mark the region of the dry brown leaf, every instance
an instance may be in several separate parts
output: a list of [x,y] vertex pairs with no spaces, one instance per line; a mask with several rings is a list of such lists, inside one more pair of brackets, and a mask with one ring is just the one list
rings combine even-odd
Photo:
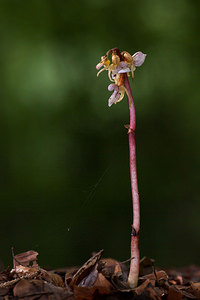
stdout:
[[92,287],[79,287],[81,286],[74,285],[73,290],[75,299],[78,300],[92,300],[94,295],[106,295],[111,294],[112,290],[113,290],[112,286],[108,280],[100,273],[98,273],[98,276],[96,281]]
[[168,294],[168,298],[166,299],[171,300],[178,299],[176,300],[183,299],[200,299],[198,298],[194,295],[194,294],[190,292],[190,287],[183,286],[179,286],[178,285],[174,286],[170,286],[169,289]]
[[179,290],[174,286],[170,286],[168,293],[168,295],[167,300],[182,300],[182,294],[180,290]]
[[141,285],[138,286],[138,287],[134,289],[134,293],[139,296],[143,294],[146,288],[150,283],[150,279],[145,280]]
[[98,268],[99,272],[103,274],[106,278],[110,280],[115,288],[120,291],[125,292],[130,289],[127,282],[128,278],[128,268],[122,263],[121,263],[114,259],[109,258],[105,258],[100,260]]
[[148,299],[157,300],[161,300],[162,298],[162,291],[158,288],[157,287],[155,288],[152,284],[152,280],[150,279],[146,279],[143,283],[136,288],[134,289],[134,293],[138,296],[142,297],[146,297]]
[[25,252],[24,252],[13,256],[13,268],[16,268],[16,266],[21,265],[26,267],[30,265],[31,262],[33,267],[38,267],[37,260],[38,253],[36,251],[32,250],[29,251]]
[[[16,284],[13,290],[13,295],[21,299],[36,299],[35,296],[37,296],[37,300],[40,295],[46,295],[46,299],[50,299],[54,300],[59,299],[67,299],[67,297],[71,295],[68,291],[64,290],[64,289],[45,282],[41,280],[25,280],[21,280]],[[27,298],[27,297],[31,297],[32,298]]]
[[143,276],[153,272],[154,261],[155,263],[154,259],[146,258],[148,257],[143,257],[140,261],[139,272],[141,277],[142,276]]
[[113,275],[117,275],[118,273],[122,273],[122,270],[119,262],[116,260],[109,258],[104,258],[103,260],[102,258],[100,262],[101,264],[100,268],[102,273],[105,277],[112,277]]
[[158,288],[156,288],[150,285],[150,286],[147,287],[145,292],[146,292],[149,298],[153,300],[161,300],[162,298],[162,294],[160,289]]
[[[78,269],[78,270],[73,276],[70,283],[69,284],[72,288],[74,285],[78,285],[86,276],[88,276],[91,271],[95,268],[101,257],[104,251],[105,250],[102,250],[100,251],[94,255],[87,261],[86,261],[82,267]],[[68,277],[66,278],[65,276],[65,282],[67,282],[68,283],[70,281]],[[68,276],[68,274],[65,275]]]
[[17,283],[14,288],[13,291],[14,296],[19,297],[23,297],[38,294],[38,295],[42,293],[43,289],[43,282],[39,280],[34,280],[32,281],[24,280],[23,279]]
[[6,296],[4,295],[8,294],[9,289],[7,288],[0,288],[0,296]]
[[87,276],[82,279],[82,280],[78,285],[78,286],[85,287],[92,287],[96,281],[98,276],[98,272],[96,268],[94,270],[90,272]]
[[160,271],[155,272],[155,274],[153,273],[146,275],[140,278],[143,279],[158,280],[164,279],[168,280],[168,276],[166,272],[162,270]]
[[75,284],[73,292],[74,294],[74,298],[77,300],[93,300],[93,296],[95,292],[95,288],[80,287],[76,285]]
[[94,285],[94,286],[98,291],[100,295],[105,295],[110,293],[113,289],[113,288],[110,282],[105,278],[103,274],[99,273],[98,272],[98,276],[96,281]]
[[50,271],[45,271],[47,270],[40,269],[41,273],[41,278],[45,280],[50,283],[54,284],[56,286],[60,287],[64,287],[64,284],[61,276]]
[[192,282],[190,286],[187,290],[187,291],[191,293],[199,299],[200,299],[200,282],[194,283]]

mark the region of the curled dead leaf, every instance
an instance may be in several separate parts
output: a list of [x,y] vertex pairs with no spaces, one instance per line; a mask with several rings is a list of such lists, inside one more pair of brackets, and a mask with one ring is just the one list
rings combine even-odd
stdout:
[[[95,294],[95,297],[97,297],[97,295],[101,295],[101,296],[105,295],[109,295],[112,294],[113,290],[113,288],[110,282],[105,278],[103,274],[99,273],[98,274],[96,281],[93,286],[89,287],[85,287],[74,285],[73,290],[75,299],[78,300],[93,300]],[[99,299],[97,298],[95,298],[95,299]]]
[[34,251],[35,250],[32,250],[25,252],[15,255],[13,255],[13,268],[16,268],[16,266],[21,265],[26,267],[32,264],[33,267],[38,267],[37,260],[38,252]]
[[78,285],[78,286],[83,287],[89,287],[93,286],[96,281],[98,276],[98,272],[96,268],[94,270],[90,272],[87,276],[82,279],[82,280]]
[[71,286],[72,287],[75,285],[79,285],[80,282],[86,277],[96,268],[97,264],[99,261],[104,251],[105,250],[102,250],[100,251],[94,255],[83,264],[72,277],[73,278],[69,278],[69,274],[66,274],[65,279],[66,284]]
[[105,259],[101,259],[100,263],[98,268],[104,276],[108,278],[114,276],[112,275],[117,275],[118,273],[122,273],[122,270],[119,262],[116,260],[109,258],[103,258]]
[[141,277],[142,276],[143,276],[153,272],[154,261],[155,263],[154,259],[149,258],[147,257],[143,257],[140,261],[139,272]]

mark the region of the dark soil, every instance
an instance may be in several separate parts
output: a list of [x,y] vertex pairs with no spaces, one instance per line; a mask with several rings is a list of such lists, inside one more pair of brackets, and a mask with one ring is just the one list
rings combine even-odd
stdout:
[[127,280],[129,270],[126,263],[122,263],[110,258],[102,258],[103,250],[93,255],[84,265],[79,268],[75,267],[50,271],[45,270],[39,267],[36,260],[38,253],[33,250],[13,256],[13,270],[8,269],[0,272],[0,300],[16,299],[27,300],[32,300],[36,299],[45,300],[63,299],[74,300],[72,299],[81,300],[104,299],[108,300],[123,299],[135,300],[148,299],[158,300],[163,299],[171,300],[200,299],[200,267],[192,266],[186,268],[162,270],[154,267],[154,260],[143,258],[140,263],[140,274],[138,287],[132,290],[128,287]]

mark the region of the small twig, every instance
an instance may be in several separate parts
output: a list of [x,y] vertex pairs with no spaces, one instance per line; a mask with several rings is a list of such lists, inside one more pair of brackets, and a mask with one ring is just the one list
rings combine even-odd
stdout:
[[[124,261],[115,263],[108,266],[111,267],[118,265],[121,265],[127,263],[135,258],[136,257],[131,257],[133,258],[130,258]],[[106,262],[103,263],[106,265]]]
[[117,264],[112,264],[115,265],[119,265],[127,263],[134,259],[136,257],[132,257],[124,261],[116,263]]
[[156,284],[158,284],[158,279],[155,268],[154,262],[152,262],[153,273],[154,273],[156,280]]
[[42,272],[39,270],[37,271],[36,271],[30,274],[26,275],[23,276],[10,281],[5,282],[0,284],[0,288],[4,288],[9,287],[16,283],[22,279],[29,279],[33,277],[37,276]]
[[15,267],[14,262],[14,261],[18,263],[20,266],[20,263],[16,258],[14,254],[14,247],[11,247],[12,254],[13,260],[13,267]]

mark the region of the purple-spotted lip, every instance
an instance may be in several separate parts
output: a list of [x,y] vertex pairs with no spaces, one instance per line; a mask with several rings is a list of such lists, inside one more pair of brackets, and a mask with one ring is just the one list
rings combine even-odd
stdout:
[[113,93],[110,97],[108,101],[108,106],[111,107],[112,105],[113,104],[118,101],[118,100],[120,96],[119,91],[119,87],[113,83],[114,84],[110,84],[108,87],[108,90],[111,91],[113,91]]
[[128,67],[126,62],[121,61],[116,68],[117,73],[126,73],[130,72],[130,71],[129,67]]

